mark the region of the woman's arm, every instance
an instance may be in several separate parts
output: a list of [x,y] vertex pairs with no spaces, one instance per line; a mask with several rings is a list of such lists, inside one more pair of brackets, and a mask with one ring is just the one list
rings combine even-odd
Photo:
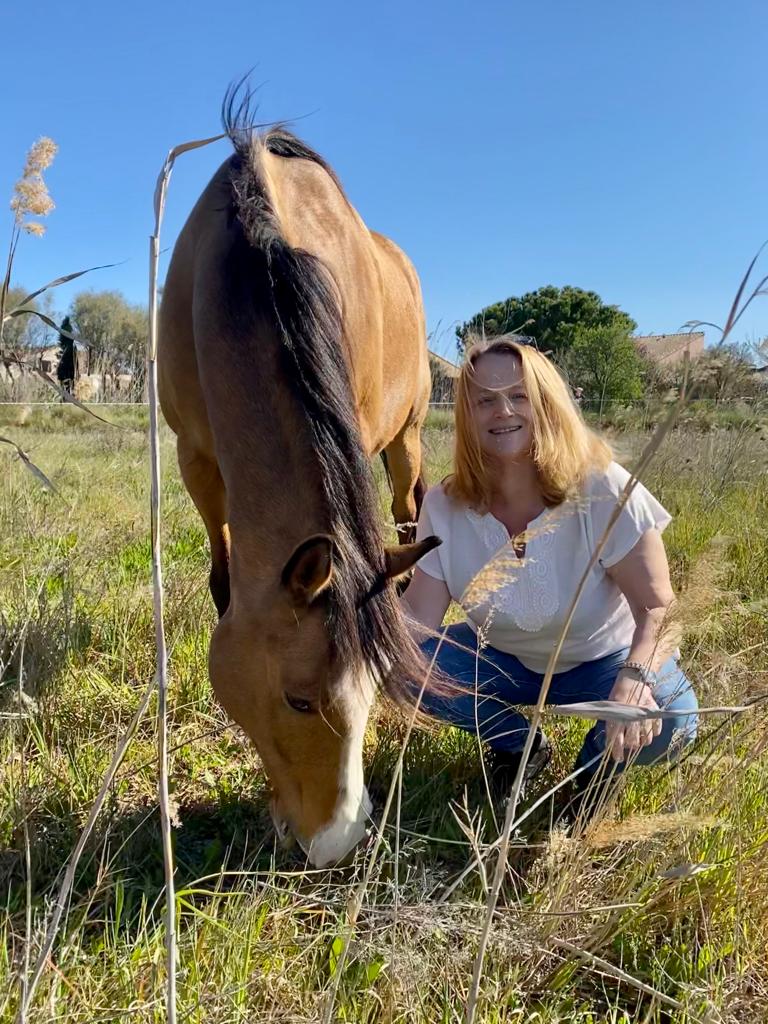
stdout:
[[635,630],[628,660],[639,662],[656,672],[675,650],[678,640],[676,632],[670,628],[669,611],[675,600],[670,580],[668,563],[662,538],[658,530],[650,530],[643,534],[631,551],[623,559],[605,571],[625,595],[635,621]]
[[[658,530],[648,530],[626,556],[606,571],[624,594],[635,620],[635,631],[627,660],[637,662],[655,672],[663,665],[677,645],[677,634],[670,628],[669,613],[675,599],[670,580],[668,563],[661,535]],[[617,762],[651,742],[661,732],[661,719],[648,720],[626,725],[606,722],[607,745]],[[610,694],[610,699],[654,710],[658,709],[651,687],[642,682],[632,670],[621,670]]]
[[451,597],[446,583],[427,574],[416,566],[412,580],[400,601],[404,611],[411,621],[412,631],[418,640],[425,636],[425,631],[435,631],[439,629],[451,601]]

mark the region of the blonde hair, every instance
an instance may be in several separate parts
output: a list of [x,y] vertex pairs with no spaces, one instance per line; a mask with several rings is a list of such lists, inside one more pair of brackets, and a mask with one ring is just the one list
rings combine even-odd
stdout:
[[492,497],[492,477],[488,458],[481,448],[471,408],[471,385],[478,359],[489,353],[513,355],[519,362],[529,401],[532,432],[532,455],[546,504],[553,507],[570,497],[575,497],[590,471],[605,469],[613,458],[611,449],[585,422],[571,395],[569,387],[554,364],[534,347],[515,340],[515,335],[509,334],[470,344],[457,383],[455,418],[456,428],[454,471],[445,483],[445,490],[448,495],[482,512],[488,511]]

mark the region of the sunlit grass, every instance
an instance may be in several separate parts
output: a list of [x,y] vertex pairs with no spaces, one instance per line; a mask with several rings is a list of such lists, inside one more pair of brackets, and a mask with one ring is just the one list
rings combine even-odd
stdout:
[[[735,722],[707,721],[702,742],[675,773],[658,768],[628,778],[617,816],[580,842],[549,831],[540,816],[516,841],[483,981],[482,1021],[696,1021],[764,1021],[768,1015],[768,824],[765,704]],[[92,802],[110,757],[154,670],[149,554],[146,421],[143,410],[109,410],[121,427],[111,430],[73,409],[8,409],[0,416],[62,494],[47,494],[8,449],[0,454],[0,656],[5,664],[0,697],[0,874],[4,904],[0,958],[0,1022],[13,1020],[24,956],[37,953],[54,884]],[[305,872],[303,860],[275,848],[259,761],[211,699],[206,670],[207,639],[215,618],[206,587],[207,557],[204,531],[177,477],[171,435],[163,435],[167,622],[172,674],[171,765],[176,831],[180,1019],[214,1024],[238,1020],[315,1021],[338,964],[346,903],[362,863],[347,872]],[[483,842],[495,838],[473,737],[445,730],[414,734],[406,754],[397,866],[394,823],[389,827],[340,986],[336,1015],[346,1021],[460,1021],[485,905],[480,877],[474,871],[446,902],[442,896],[471,857],[466,826]],[[728,428],[676,430],[645,480],[676,518],[665,536],[686,630],[683,652],[703,704],[739,703],[768,691],[768,455],[756,422]],[[65,924],[29,1021],[153,1021],[163,1019],[162,865],[157,811],[154,727],[150,716],[139,729],[82,864]],[[371,726],[366,757],[374,801],[383,802],[404,730],[401,717],[384,705]],[[557,752],[541,786],[565,777],[585,724],[557,718],[552,727]],[[437,417],[425,436],[429,480],[438,481],[450,468],[450,425]],[[686,1008],[666,1006],[569,952],[563,942],[614,965]],[[26,936],[25,822],[29,842],[32,932]],[[640,449],[643,437],[626,431],[616,438],[625,462]]]

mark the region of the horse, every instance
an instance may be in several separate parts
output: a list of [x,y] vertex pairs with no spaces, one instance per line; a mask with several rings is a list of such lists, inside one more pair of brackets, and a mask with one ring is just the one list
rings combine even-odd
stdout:
[[[411,262],[391,240],[366,228],[327,161],[282,125],[256,129],[246,99],[229,90],[222,109],[224,129],[234,149],[201,194],[177,240],[164,285],[159,325],[158,380],[162,413],[176,436],[180,475],[207,529],[211,555],[210,589],[219,617],[209,645],[209,674],[216,697],[254,743],[271,785],[271,816],[281,839],[293,833],[313,867],[324,867],[347,859],[366,834],[371,805],[363,777],[363,736],[376,690],[403,702],[425,676],[426,666],[399,610],[395,584],[439,539],[414,543],[407,533],[417,518],[422,494],[420,433],[429,402],[430,376],[419,281]],[[400,544],[385,546],[371,458],[384,456]]]

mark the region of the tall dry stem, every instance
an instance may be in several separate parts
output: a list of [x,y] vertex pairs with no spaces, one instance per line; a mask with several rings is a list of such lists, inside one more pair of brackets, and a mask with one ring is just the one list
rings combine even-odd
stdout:
[[170,808],[168,742],[168,664],[164,620],[164,599],[160,523],[161,501],[161,477],[158,388],[157,382],[158,320],[158,296],[157,289],[160,247],[160,235],[168,186],[176,158],[184,152],[205,146],[224,137],[219,135],[211,138],[184,143],[169,150],[158,178],[154,195],[155,230],[150,239],[149,290],[149,333],[147,367],[148,397],[150,421],[151,499],[151,538],[153,598],[156,650],[156,679],[158,691],[158,783],[164,864],[166,911],[166,1015],[168,1024],[177,1024],[177,963],[176,908],[172,838],[173,815]]
[[630,477],[588,562],[569,607],[557,642],[552,652],[533,713],[511,795],[508,802],[491,892],[487,903],[485,924],[481,936],[466,1007],[466,1023],[471,1024],[475,1019],[484,962],[492,924],[506,868],[511,832],[521,794],[525,769],[529,760],[542,716],[554,672],[569,628],[589,574],[597,561],[620,514],[630,497],[640,477],[676,421],[679,411],[686,399],[684,389],[673,409],[652,437]]
[[[521,793],[524,775],[544,709],[553,673],[578,602],[588,576],[639,478],[653,459],[664,439],[672,428],[687,400],[687,383],[690,365],[686,365],[685,379],[678,398],[667,417],[657,429],[642,454],[614,510],[579,583],[565,619],[558,641],[551,655],[531,721],[517,774],[508,803],[491,893],[487,902],[485,923],[481,935],[466,1006],[466,1024],[473,1024],[477,1007],[485,957],[494,916],[505,872],[511,831]],[[766,294],[767,277],[761,278],[751,292],[747,293],[748,283],[764,245],[751,261],[739,285],[721,335],[721,343],[726,340],[746,309],[758,296]],[[692,327],[696,322],[692,321],[685,326]]]
[[42,947],[17,1014],[17,1024],[23,1024],[46,966],[49,962],[60,924],[71,894],[78,864],[102,808],[106,800],[117,771],[125,756],[138,726],[149,704],[154,688],[154,682],[147,687],[140,703],[113,756],[112,760],[76,845],[68,860]]
[[374,842],[362,880],[348,902],[347,913],[347,923],[342,940],[343,945],[336,965],[331,990],[327,997],[322,1018],[323,1024],[331,1024],[338,991],[346,966],[352,937],[383,841],[385,828],[393,802],[398,791],[403,770],[405,755],[413,729],[418,719],[420,706],[443,641],[447,626],[443,630],[428,670],[423,680],[409,719],[400,747],[397,760]]

